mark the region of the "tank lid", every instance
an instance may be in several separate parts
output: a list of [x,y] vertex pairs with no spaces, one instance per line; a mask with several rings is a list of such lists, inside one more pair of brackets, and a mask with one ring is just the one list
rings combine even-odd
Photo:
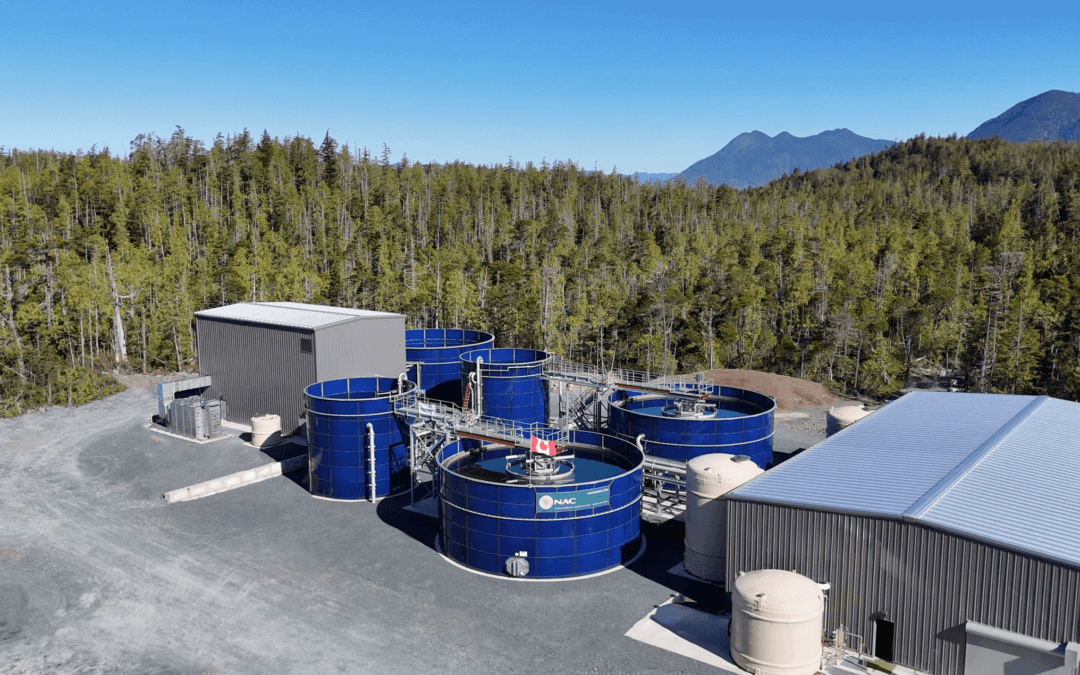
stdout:
[[873,411],[868,411],[862,406],[842,406],[830,410],[828,414],[838,421],[851,423],[859,420],[869,415]]
[[776,619],[786,617],[793,618],[811,616],[823,610],[823,592],[819,584],[798,573],[784,570],[757,570],[737,577],[733,587],[732,603],[734,607],[757,614],[761,614]]
[[731,489],[764,472],[748,456],[719,453],[711,453],[692,458],[687,463],[688,476],[696,483],[714,484],[729,484]]

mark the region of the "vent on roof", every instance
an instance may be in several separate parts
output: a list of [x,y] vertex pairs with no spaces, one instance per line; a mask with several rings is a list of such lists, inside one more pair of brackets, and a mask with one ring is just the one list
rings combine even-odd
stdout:
[[312,354],[312,338],[300,338],[300,352],[306,354]]

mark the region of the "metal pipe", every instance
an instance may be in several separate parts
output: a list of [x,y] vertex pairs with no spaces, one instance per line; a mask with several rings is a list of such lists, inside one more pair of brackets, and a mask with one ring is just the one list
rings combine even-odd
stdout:
[[368,436],[368,444],[369,474],[370,478],[369,501],[373,503],[375,502],[376,473],[375,468],[375,435],[372,423],[366,423],[366,432]]
[[477,356],[476,361],[477,366],[476,373],[476,382],[477,386],[476,397],[477,415],[482,417],[483,413],[482,403],[483,391],[482,376],[481,372],[482,368],[483,360],[482,356]]
[[408,469],[409,473],[408,480],[408,502],[411,508],[416,506],[416,429],[413,424],[409,424],[408,431]]

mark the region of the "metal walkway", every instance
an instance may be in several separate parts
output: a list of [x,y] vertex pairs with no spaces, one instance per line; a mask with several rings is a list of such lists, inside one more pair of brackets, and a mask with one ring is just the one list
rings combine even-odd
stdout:
[[[530,447],[530,436],[555,440],[557,446],[568,445],[570,429],[601,430],[606,422],[611,394],[618,390],[652,393],[699,399],[713,393],[714,381],[699,375],[665,375],[622,369],[607,370],[554,357],[544,367],[543,377],[560,387],[558,421],[554,427],[536,423],[529,425],[479,415],[473,410],[427,399],[417,395],[399,397],[395,402],[395,414],[410,420],[410,463],[412,478],[410,490],[415,504],[415,487],[424,486],[437,471],[437,454],[446,445],[460,438],[526,449]],[[685,463],[665,461],[647,456],[644,468],[643,495],[650,519],[663,520],[681,515],[685,508]]]
[[538,423],[527,425],[506,420],[478,415],[455,405],[429,400],[420,396],[399,397],[395,402],[395,414],[410,420],[410,464],[412,475],[411,493],[422,482],[421,474],[434,475],[437,469],[437,453],[450,442],[462,438],[526,449],[531,448],[531,436],[555,441],[556,445],[564,447],[569,443],[569,429],[548,427]]
[[559,357],[554,357],[544,366],[544,377],[550,380],[596,388],[622,389],[650,393],[661,393],[692,397],[699,397],[710,394],[714,385],[713,381],[700,375],[659,375],[647,372],[622,369],[605,370],[595,366],[567,361]]

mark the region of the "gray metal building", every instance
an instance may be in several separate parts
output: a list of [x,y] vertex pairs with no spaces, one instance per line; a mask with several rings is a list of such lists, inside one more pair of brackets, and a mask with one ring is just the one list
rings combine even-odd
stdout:
[[730,588],[738,572],[772,568],[793,570],[830,585],[826,623],[829,630],[842,624],[865,639],[869,651],[889,661],[935,675],[1038,673],[1077,673],[1080,643],[1080,404],[1045,397],[913,392],[727,495],[726,582]]
[[247,424],[255,414],[268,413],[281,415],[283,434],[292,433],[300,425],[303,412],[302,389],[310,384],[331,379],[377,375],[395,377],[405,371],[405,317],[398,314],[288,302],[252,302],[237,304],[196,312],[200,375],[211,375],[212,382],[206,397],[226,399],[228,420]]

